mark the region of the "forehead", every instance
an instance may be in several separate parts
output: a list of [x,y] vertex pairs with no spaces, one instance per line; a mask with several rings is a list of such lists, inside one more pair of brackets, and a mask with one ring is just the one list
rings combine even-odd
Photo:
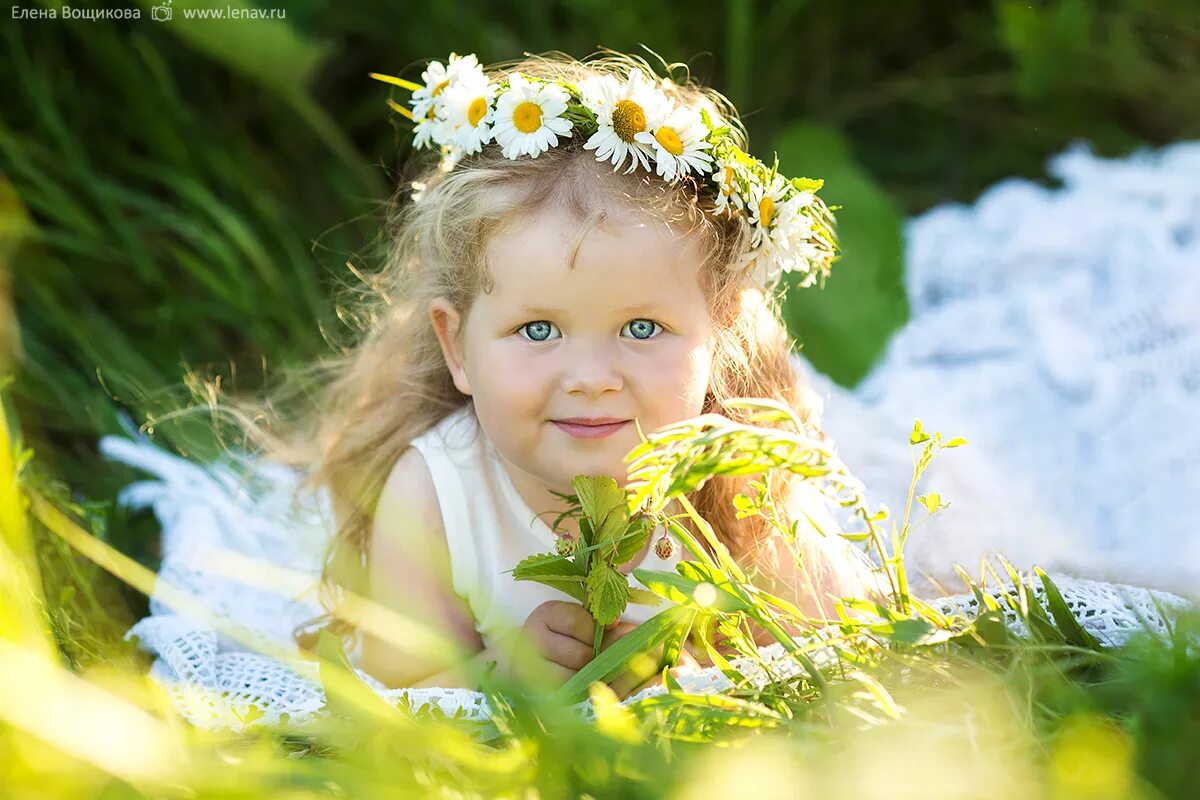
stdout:
[[493,286],[487,296],[490,305],[508,308],[515,306],[546,307],[558,305],[585,310],[621,309],[644,305],[658,305],[679,309],[707,305],[701,285],[702,248],[697,235],[678,230],[648,214],[608,211],[598,219],[583,221],[563,208],[547,208],[517,217],[490,238],[487,247],[487,260]]

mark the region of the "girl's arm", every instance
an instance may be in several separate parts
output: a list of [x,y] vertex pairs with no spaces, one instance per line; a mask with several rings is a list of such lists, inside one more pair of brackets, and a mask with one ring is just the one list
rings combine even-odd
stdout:
[[367,672],[391,687],[432,686],[468,686],[470,672],[467,657],[484,663],[487,657],[467,603],[452,591],[449,554],[436,489],[423,456],[411,447],[398,459],[383,488],[372,526],[368,575],[369,596],[414,623],[421,624],[457,644],[459,652],[419,652],[414,648],[401,649],[364,632],[361,667]]

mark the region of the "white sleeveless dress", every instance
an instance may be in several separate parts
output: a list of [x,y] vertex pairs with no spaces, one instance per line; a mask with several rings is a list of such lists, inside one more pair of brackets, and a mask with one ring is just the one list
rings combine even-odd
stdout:
[[[518,562],[531,555],[555,551],[555,535],[543,518],[537,518],[518,493],[493,446],[481,430],[470,404],[452,413],[411,443],[425,459],[437,492],[450,558],[453,591],[467,602],[485,646],[520,626],[536,607],[547,600],[572,600],[561,591],[532,581],[515,581],[509,572]],[[681,548],[677,541],[670,559],[660,559],[651,545],[635,567],[673,572],[681,557]],[[621,619],[639,624],[666,607],[666,600],[657,606],[630,604]],[[631,585],[642,586],[631,574]],[[652,541],[662,533],[655,530]]]

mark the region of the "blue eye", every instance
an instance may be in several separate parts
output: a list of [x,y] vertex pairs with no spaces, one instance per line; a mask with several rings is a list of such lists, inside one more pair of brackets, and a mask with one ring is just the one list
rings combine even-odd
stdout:
[[657,329],[661,331],[661,325],[651,320],[645,319],[635,319],[626,324],[622,331],[623,335],[627,328],[633,338],[641,340],[647,340],[651,338],[655,335]]
[[558,328],[552,323],[543,320],[528,323],[518,330],[528,339],[532,341],[539,342],[546,341],[553,337],[550,335]]

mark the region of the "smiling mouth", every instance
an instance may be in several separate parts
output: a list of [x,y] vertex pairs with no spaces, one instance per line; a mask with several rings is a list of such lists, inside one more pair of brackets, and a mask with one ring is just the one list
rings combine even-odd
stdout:
[[554,425],[572,437],[584,439],[598,439],[610,436],[629,424],[630,420],[607,421],[597,422],[584,422],[577,419],[569,420],[550,420]]

